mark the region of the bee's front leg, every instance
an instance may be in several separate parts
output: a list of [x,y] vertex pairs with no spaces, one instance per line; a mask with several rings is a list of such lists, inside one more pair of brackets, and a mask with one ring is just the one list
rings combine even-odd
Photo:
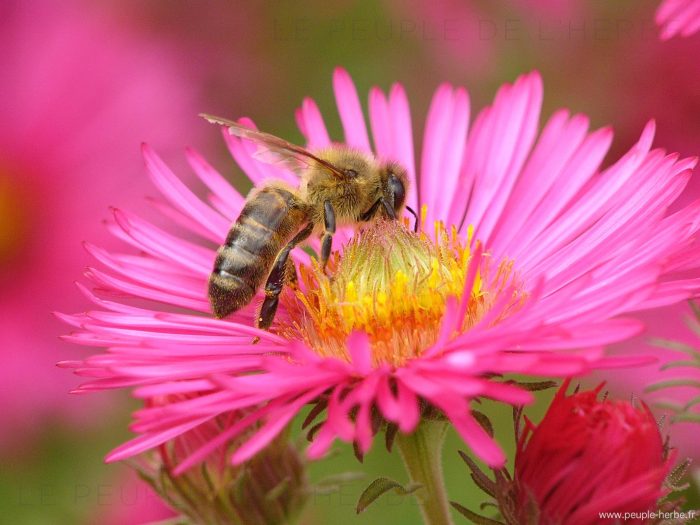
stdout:
[[292,249],[298,244],[310,236],[313,231],[314,223],[309,223],[306,227],[297,234],[278,254],[273,265],[265,285],[265,298],[261,307],[257,321],[257,327],[266,330],[270,327],[274,318],[277,308],[280,294],[284,286],[287,277],[289,273],[288,263],[291,262],[289,255]]
[[383,206],[384,207],[388,217],[392,220],[396,220],[397,219],[395,211],[393,207],[388,201],[381,197],[380,201]]
[[322,237],[321,258],[321,266],[324,271],[331,253],[333,235],[336,230],[335,212],[330,201],[326,200],[324,203],[324,233]]

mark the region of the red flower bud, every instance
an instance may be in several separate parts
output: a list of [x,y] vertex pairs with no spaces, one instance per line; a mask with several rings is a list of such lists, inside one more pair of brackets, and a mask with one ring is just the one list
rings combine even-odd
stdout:
[[630,402],[599,399],[601,386],[594,390],[566,395],[568,380],[558,392],[540,424],[536,426],[528,421],[518,443],[515,465],[516,507],[531,515],[522,517],[520,523],[533,523],[531,513],[535,511],[539,525],[559,524],[576,525],[596,524],[607,521],[600,513],[605,512],[635,513],[624,523],[648,523],[647,519],[641,516],[657,510],[657,501],[665,494],[664,481],[671,467],[657,423],[646,405],[636,406]]

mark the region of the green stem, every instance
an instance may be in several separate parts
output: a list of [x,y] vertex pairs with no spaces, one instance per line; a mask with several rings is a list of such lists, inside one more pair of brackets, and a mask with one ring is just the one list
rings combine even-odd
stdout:
[[442,449],[447,427],[446,422],[425,420],[419,426],[414,433],[407,435],[399,433],[395,438],[412,483],[419,484],[423,487],[416,491],[425,525],[452,525],[446,490],[444,485],[442,467]]

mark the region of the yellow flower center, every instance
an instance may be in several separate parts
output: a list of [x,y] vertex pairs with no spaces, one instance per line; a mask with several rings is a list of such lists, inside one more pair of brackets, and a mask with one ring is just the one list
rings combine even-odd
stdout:
[[[301,287],[295,291],[293,300],[287,300],[286,306],[293,322],[282,331],[286,337],[303,340],[320,355],[350,360],[346,340],[353,331],[364,331],[369,337],[375,366],[384,363],[397,367],[409,360],[419,356],[437,340],[449,296],[461,301],[470,264],[479,265],[466,307],[464,319],[453,335],[463,333],[480,320],[498,297],[516,280],[511,261],[505,261],[494,264],[486,253],[477,261],[473,261],[472,227],[466,240],[462,240],[454,227],[448,232],[441,222],[435,223],[435,234],[433,240],[423,233],[417,234],[398,221],[378,221],[356,235],[344,249],[342,255],[334,254],[324,274],[314,260],[311,267],[301,266],[300,271]],[[526,295],[518,285],[501,318],[520,306]]]

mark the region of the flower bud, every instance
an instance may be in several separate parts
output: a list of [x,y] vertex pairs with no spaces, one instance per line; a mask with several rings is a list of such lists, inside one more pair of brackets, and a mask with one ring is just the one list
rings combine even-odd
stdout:
[[[567,382],[560,389],[540,424],[536,426],[528,421],[518,443],[515,464],[515,507],[522,514],[516,519],[521,523],[584,525],[601,523],[601,512],[621,512],[635,518],[625,523],[648,523],[642,516],[657,510],[657,501],[665,494],[664,481],[671,467],[658,426],[651,412],[645,405],[637,406],[629,402],[598,399],[601,388],[566,395]],[[533,511],[537,517],[533,520]]]
[[241,444],[238,439],[234,444],[229,442],[209,452],[201,464],[183,469],[176,468],[189,456],[212,441],[240,415],[227,414],[210,421],[159,446],[157,450],[143,456],[137,466],[141,474],[172,507],[189,519],[188,523],[214,525],[279,525],[293,523],[305,504],[308,494],[308,487],[304,461],[296,447],[290,442],[286,433],[282,433],[264,449],[244,464],[233,466],[230,461],[230,449]]

